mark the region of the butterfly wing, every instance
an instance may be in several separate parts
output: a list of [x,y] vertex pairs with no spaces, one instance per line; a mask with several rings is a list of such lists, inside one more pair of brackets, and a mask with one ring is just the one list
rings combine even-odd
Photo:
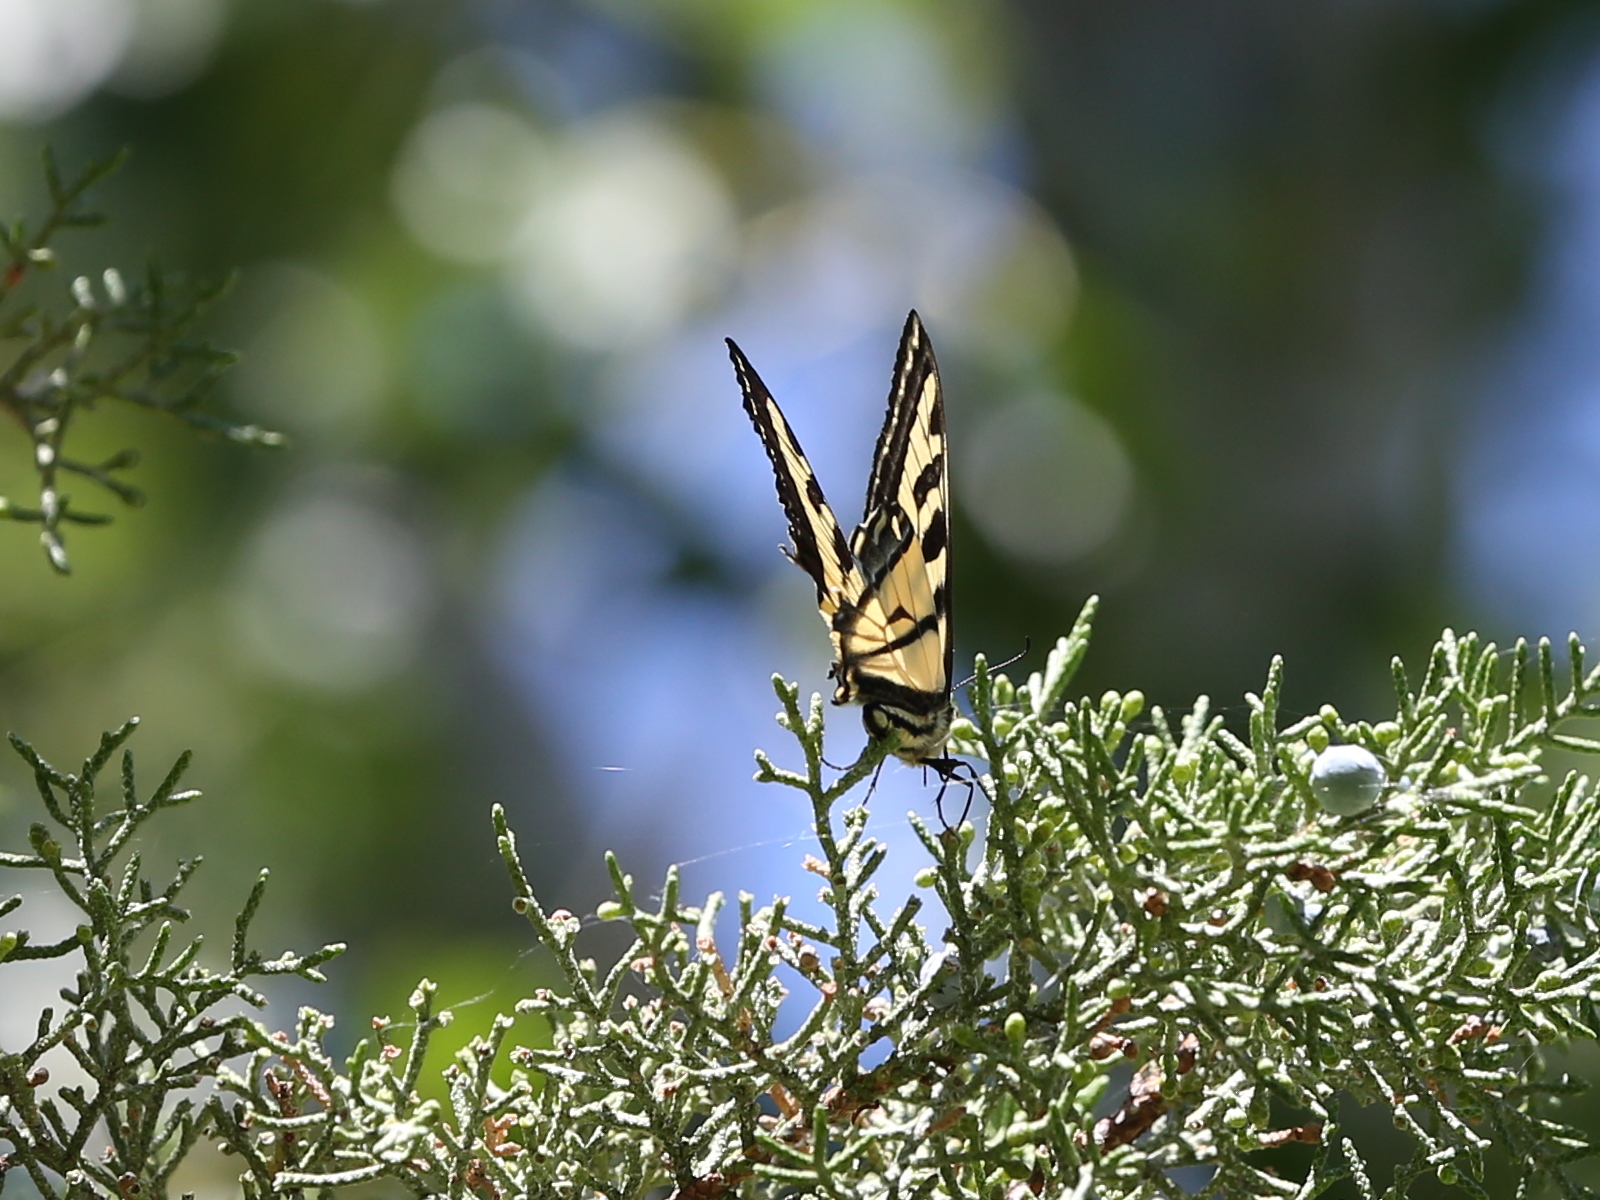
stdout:
[[726,340],[743,396],[743,404],[771,460],[781,505],[787,518],[793,547],[784,552],[814,579],[819,609],[830,626],[843,605],[853,602],[860,590],[860,572],[843,533],[796,438],[770,392],[738,346],[730,339]]
[[896,753],[907,761],[940,764],[954,710],[951,701],[950,591],[948,577],[948,484],[943,407],[936,362],[921,322],[913,311],[902,335],[885,423],[875,453],[863,523],[847,541],[793,433],[766,386],[734,342],[727,341],[747,411],[767,451],[794,546],[785,553],[811,576],[834,644],[835,703],[861,702],[867,729],[877,738],[899,731]]
[[867,700],[878,696],[906,712],[932,717],[949,710],[953,648],[950,636],[948,473],[942,393],[934,353],[916,312],[909,315],[900,343],[886,418],[876,448],[862,525],[857,530],[851,548],[865,575],[855,620],[839,630],[845,677]]

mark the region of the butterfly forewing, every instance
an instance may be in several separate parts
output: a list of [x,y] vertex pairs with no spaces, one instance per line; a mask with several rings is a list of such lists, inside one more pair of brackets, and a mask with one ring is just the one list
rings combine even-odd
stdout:
[[856,538],[856,557],[866,563],[866,536],[877,527],[903,519],[905,535],[897,540],[897,552],[884,561],[871,597],[863,597],[862,643],[871,643],[881,626],[887,634],[886,642],[860,646],[862,669],[923,693],[949,699],[953,646],[949,635],[950,595],[948,575],[948,475],[943,406],[936,360],[919,318],[914,312],[908,317],[900,343],[886,417],[876,448],[863,521]]
[[859,590],[859,573],[845,537],[796,438],[765,384],[733,340],[726,340],[743,396],[744,406],[756,428],[771,461],[781,504],[787,517],[794,549],[785,552],[812,577],[817,589],[818,604],[826,620],[832,617],[847,599],[853,599]]

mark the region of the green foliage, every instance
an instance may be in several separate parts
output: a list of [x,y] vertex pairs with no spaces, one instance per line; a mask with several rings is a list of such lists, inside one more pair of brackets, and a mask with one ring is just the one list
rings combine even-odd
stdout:
[[100,225],[104,218],[83,208],[88,189],[119,168],[124,156],[89,165],[75,181],[64,182],[48,149],[43,160],[51,210],[35,229],[17,220],[0,230],[0,343],[8,349],[0,373],[0,405],[26,432],[39,488],[37,505],[18,504],[0,495],[0,518],[39,525],[41,543],[53,568],[65,574],[70,568],[62,534],[62,524],[95,525],[110,523],[110,516],[74,507],[71,494],[62,490],[62,474],[83,477],[133,507],[143,502],[143,493],[121,476],[139,460],[131,448],[94,464],[67,456],[66,439],[77,417],[105,398],[168,414],[190,426],[246,444],[281,446],[282,436],[249,424],[236,424],[202,411],[200,407],[235,356],[190,336],[191,328],[228,283],[201,284],[150,265],[141,282],[128,283],[113,267],[104,270],[98,286],[84,275],[71,282],[69,307],[41,306],[24,296],[29,277],[58,263],[53,241],[64,230]]
[[[578,947],[582,921],[538,903],[501,810],[494,817],[515,900],[564,981],[517,1004],[551,1027],[548,1048],[511,1045],[512,1014],[448,1064],[449,1105],[418,1096],[431,1033],[447,1021],[425,980],[413,997],[409,1037],[386,1020],[341,1063],[322,1047],[331,1020],[307,1008],[292,1038],[237,1020],[220,1044],[174,1068],[147,1054],[136,1067],[102,1066],[96,1096],[66,1099],[91,1115],[136,1094],[152,1124],[151,1072],[171,1094],[211,1072],[227,1096],[176,1113],[137,1146],[153,1156],[91,1171],[71,1158],[84,1145],[40,1122],[27,1075],[36,1051],[3,1059],[0,1131],[45,1194],[107,1194],[124,1168],[152,1195],[162,1194],[164,1149],[207,1135],[241,1158],[248,1197],[391,1178],[415,1196],[634,1198],[668,1187],[678,1196],[1155,1197],[1182,1193],[1171,1171],[1197,1167],[1208,1197],[1317,1197],[1338,1183],[1369,1200],[1381,1193],[1342,1119],[1344,1104],[1383,1105],[1415,1147],[1381,1195],[1398,1200],[1427,1174],[1481,1197],[1491,1153],[1522,1174],[1519,1194],[1587,1195],[1564,1171],[1591,1148],[1550,1111],[1577,1083],[1550,1075],[1547,1050],[1600,1032],[1600,927],[1593,912],[1600,810],[1590,779],[1575,773],[1545,789],[1543,754],[1600,749],[1569,726],[1600,711],[1600,679],[1574,638],[1561,690],[1548,643],[1509,652],[1446,633],[1415,688],[1397,661],[1395,718],[1372,726],[1327,709],[1279,729],[1280,663],[1249,702],[1248,736],[1233,734],[1203,700],[1175,723],[1134,693],[1067,699],[1089,639],[1092,602],[1040,672],[1018,687],[980,663],[956,749],[984,763],[985,830],[911,822],[930,859],[917,881],[943,905],[949,926],[930,934],[926,895],[884,908],[872,880],[888,853],[849,798],[882,761],[882,745],[829,781],[820,697],[802,712],[796,688],[774,681],[804,768],[792,771],[758,754],[758,778],[803,792],[813,804],[826,921],[815,924],[741,894],[734,929],[719,924],[723,897],[690,907],[670,872],[658,903],[647,905],[613,858],[614,897],[598,914],[629,929],[632,944],[602,965]],[[1312,763],[1332,742],[1361,746],[1378,758],[1387,780],[1380,803],[1355,817],[1326,812],[1312,788]],[[98,830],[84,786],[30,758],[60,825]],[[101,874],[106,851],[83,845],[77,871],[35,838],[34,852],[0,864],[50,868],[62,888]],[[151,973],[128,960],[79,987],[81,997],[125,997]],[[132,913],[135,888],[106,879],[76,894],[85,913]],[[266,965],[242,953],[242,933],[230,976],[207,976],[211,989],[239,988],[244,968],[312,971],[323,956]],[[76,998],[51,1037],[106,1018],[123,1001]],[[126,955],[109,920],[56,953]],[[160,985],[189,996],[192,953]],[[118,811],[146,814],[179,798],[166,784],[148,804]],[[189,1031],[199,1007],[188,999],[166,1027]],[[91,781],[121,733],[83,771]]]
[[[1138,734],[1139,694],[1062,703],[1088,642],[1091,607],[1024,687],[979,670],[958,749],[984,761],[992,811],[981,846],[971,825],[938,833],[912,818],[933,863],[923,874],[951,918],[940,946],[917,924],[918,899],[881,912],[870,879],[887,851],[867,833],[865,809],[834,810],[878,759],[870,755],[830,786],[823,777],[821,700],[803,717],[794,688],[779,684],[783,723],[800,741],[806,769],[789,772],[760,757],[760,777],[807,793],[813,804],[831,923],[821,928],[741,897],[737,941],[725,955],[713,935],[719,896],[700,909],[683,907],[671,875],[658,910],[645,912],[613,863],[617,900],[601,914],[631,924],[635,944],[603,974],[575,951],[576,919],[542,913],[519,873],[509,833],[501,844],[534,930],[567,971],[566,992],[534,998],[556,1027],[556,1046],[519,1057],[545,1085],[511,1107],[543,1158],[504,1164],[501,1187],[522,1196],[564,1188],[622,1198],[668,1184],[681,1194],[992,1195],[1155,1196],[1180,1191],[1166,1172],[1189,1164],[1213,1169],[1208,1196],[1315,1196],[1344,1176],[1372,1195],[1363,1159],[1339,1129],[1337,1096],[1387,1106],[1417,1145],[1387,1194],[1398,1198],[1429,1171],[1481,1195],[1485,1150],[1497,1143],[1527,1175],[1571,1190],[1561,1166],[1588,1147],[1543,1112],[1545,1098],[1572,1085],[1544,1078],[1543,1047],[1599,1029],[1600,934],[1589,908],[1600,812],[1588,780],[1570,775],[1542,811],[1521,802],[1546,747],[1598,748],[1556,728],[1591,710],[1600,671],[1586,675],[1575,643],[1570,690],[1556,693],[1548,646],[1514,651],[1508,681],[1495,648],[1445,635],[1415,693],[1397,664],[1397,719],[1377,726],[1344,722],[1331,709],[1279,731],[1280,664],[1251,704],[1250,740],[1233,736],[1202,701],[1175,727],[1157,710]],[[1322,813],[1311,792],[1309,763],[1332,736],[1368,747],[1396,782],[1381,807],[1357,820]],[[780,963],[792,971],[808,1014],[787,1038],[776,1037]],[[1274,1150],[1292,1141],[1312,1145],[1309,1173],[1290,1183]],[[1131,1086],[1111,1092],[1114,1063],[1137,1063]],[[862,1056],[886,1045],[888,1057],[868,1068]]]
[[[223,1077],[225,1061],[271,1043],[261,1025],[229,1010],[232,999],[260,1008],[266,1001],[250,981],[288,973],[320,982],[318,967],[344,949],[336,944],[304,957],[288,954],[267,961],[247,946],[248,928],[265,892],[266,872],[261,873],[240,916],[226,967],[217,971],[200,964],[201,938],[174,946],[175,928],[189,917],[176,901],[199,861],[183,861],[170,882],[159,890],[142,872],[141,858],[130,849],[136,830],[157,813],[190,802],[200,793],[177,789],[190,757],[183,755],[147,799],[138,798],[132,752],[122,754],[119,802],[106,806],[97,795],[100,774],[137,726],[134,720],[106,736],[76,776],[59,771],[13,734],[12,745],[31,766],[48,821],[30,829],[31,853],[0,853],[0,867],[45,872],[82,919],[73,933],[53,943],[35,944],[24,929],[0,933],[0,968],[26,960],[77,958],[76,985],[61,992],[65,1008],[40,1012],[33,1041],[18,1051],[0,1046],[0,1192],[12,1170],[25,1173],[42,1196],[162,1197],[174,1172],[200,1137],[216,1137],[229,1119],[219,1099],[204,1100],[203,1084]],[[45,1056],[61,1060],[65,1051],[85,1079],[44,1092],[50,1073]],[[22,907],[22,895],[0,898],[0,918]]]

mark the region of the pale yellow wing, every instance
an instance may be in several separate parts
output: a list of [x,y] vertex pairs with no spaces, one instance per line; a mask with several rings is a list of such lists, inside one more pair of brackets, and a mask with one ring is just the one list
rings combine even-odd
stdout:
[[831,629],[834,615],[859,594],[861,583],[857,565],[839,525],[796,438],[770,392],[738,346],[729,338],[727,343],[742,393],[744,406],[771,460],[780,501],[787,517],[793,548],[784,552],[810,575],[816,585],[819,608]]
[[935,356],[916,312],[909,315],[900,344],[885,423],[876,448],[863,521],[850,546],[864,578],[854,617],[835,621],[841,661],[852,691],[861,690],[866,675],[913,694],[931,704],[935,699],[947,704],[951,686],[953,647],[950,636],[951,597],[949,575],[948,463],[942,395]]

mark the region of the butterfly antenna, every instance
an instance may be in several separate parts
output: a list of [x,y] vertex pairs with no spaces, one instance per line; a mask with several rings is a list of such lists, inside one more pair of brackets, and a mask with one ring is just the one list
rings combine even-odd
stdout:
[[[1027,656],[1031,651],[1031,636],[1025,635],[1023,651],[990,668],[991,671],[1000,671],[1016,663]],[[959,689],[967,687],[976,679],[975,673],[955,686]]]

